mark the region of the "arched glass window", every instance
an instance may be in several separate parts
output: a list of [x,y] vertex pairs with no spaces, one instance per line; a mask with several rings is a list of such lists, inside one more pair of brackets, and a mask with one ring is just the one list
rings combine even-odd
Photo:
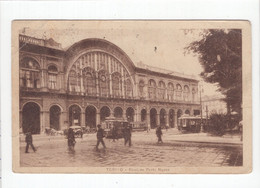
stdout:
[[106,71],[100,71],[99,74],[99,90],[100,88],[99,92],[100,96],[108,96],[109,94],[109,82],[108,73],[107,75]]
[[145,85],[143,80],[142,79],[139,83],[139,95],[140,97],[144,97],[145,96],[144,93],[144,87]]
[[69,91],[72,92],[76,92],[77,90],[77,76],[75,71],[70,71],[69,76]]
[[121,77],[120,73],[116,73],[112,74],[112,93],[114,97],[117,97],[121,95]]
[[49,89],[57,89],[57,79],[58,71],[56,67],[57,66],[52,65],[48,67],[48,85]]
[[173,83],[169,83],[168,86],[168,93],[167,91],[168,99],[169,101],[173,101],[174,99],[174,87]]
[[131,79],[127,79],[125,82],[125,95],[127,98],[131,98],[133,95],[132,88],[132,84],[130,80]]
[[184,87],[183,97],[184,101],[189,101],[189,92],[190,94],[189,88],[186,84]]
[[148,86],[148,90],[149,98],[152,99],[156,99],[156,82],[153,80],[149,80]]
[[82,72],[83,76],[83,84],[85,92],[89,95],[95,95],[96,93],[96,88],[95,73],[92,68],[88,67],[86,68],[84,68]]
[[159,82],[158,94],[158,98],[161,99],[165,99],[166,90],[165,85],[166,84],[162,81]]
[[40,67],[37,61],[32,58],[26,57],[27,58],[23,58],[20,65],[20,87],[33,88],[39,88],[40,86]]
[[178,100],[182,100],[182,88],[180,84],[177,84],[176,87],[176,99]]

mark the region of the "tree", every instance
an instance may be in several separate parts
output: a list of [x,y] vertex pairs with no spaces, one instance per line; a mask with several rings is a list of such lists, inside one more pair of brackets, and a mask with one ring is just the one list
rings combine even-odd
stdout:
[[198,55],[199,61],[203,68],[203,72],[199,75],[207,82],[211,83],[215,83],[219,86],[219,90],[225,97],[225,101],[227,105],[227,113],[229,116],[232,112],[236,112],[242,117],[242,112],[241,108],[242,102],[242,39],[241,30],[237,29],[224,30],[220,29],[208,29],[210,30],[205,30],[201,33],[202,39],[191,43],[184,49],[188,52],[192,52]]

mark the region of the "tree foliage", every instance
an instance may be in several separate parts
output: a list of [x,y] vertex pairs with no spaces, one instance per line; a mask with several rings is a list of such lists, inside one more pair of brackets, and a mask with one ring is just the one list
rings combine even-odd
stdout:
[[232,111],[234,111],[241,114],[242,94],[242,39],[241,30],[237,29],[223,30],[213,29],[203,31],[202,38],[201,40],[192,42],[190,45],[185,48],[187,52],[192,52],[198,55],[201,64],[203,68],[203,72],[199,75],[207,82],[212,83],[216,83],[219,87],[219,91],[225,96],[225,100],[227,104],[228,114]]

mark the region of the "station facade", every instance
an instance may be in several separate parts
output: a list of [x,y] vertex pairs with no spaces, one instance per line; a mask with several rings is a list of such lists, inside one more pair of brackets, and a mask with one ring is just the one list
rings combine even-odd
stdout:
[[200,105],[198,101],[198,81],[194,77],[145,65],[140,63],[136,66],[125,52],[117,46],[106,40],[93,38],[89,39],[85,39],[74,44],[67,49],[63,49],[60,44],[51,39],[45,40],[23,35],[19,35],[19,52],[20,106],[20,132],[24,133],[30,131],[34,134],[39,134],[44,132],[46,128],[53,128],[57,130],[62,130],[74,125],[89,126],[95,129],[96,125],[104,121],[106,117],[111,116],[117,118],[123,118],[137,126],[144,122],[149,128],[154,128],[158,125],[168,126],[172,128],[177,127],[177,118],[183,114],[200,115]]

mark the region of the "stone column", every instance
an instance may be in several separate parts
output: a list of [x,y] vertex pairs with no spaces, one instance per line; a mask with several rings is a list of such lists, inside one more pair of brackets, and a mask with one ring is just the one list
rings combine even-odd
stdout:
[[134,124],[135,126],[139,126],[139,124],[137,124],[138,120],[138,114],[137,110],[135,110],[134,115]]
[[174,110],[174,115],[173,113],[174,117],[174,128],[177,128],[177,110]]
[[146,114],[147,115],[146,118],[148,129],[151,129],[150,118],[150,112],[148,110]]
[[81,112],[81,118],[80,116],[81,119],[80,126],[85,126],[85,112]]
[[96,114],[96,127],[99,123],[100,125],[100,113],[98,111]]
[[156,120],[156,126],[160,125],[160,112],[158,113],[157,111]]
[[43,83],[42,89],[45,91],[49,90],[48,89],[48,74],[46,69],[43,69],[42,72],[42,79],[41,77],[42,81],[42,85]]
[[40,121],[41,133],[42,135],[45,131],[45,128],[48,128],[46,127],[50,128],[50,120],[49,115],[50,117],[49,111],[41,111],[40,114]]
[[67,128],[66,124],[63,122],[66,121],[66,116],[67,112],[62,111],[60,115],[60,130],[63,130]]
[[126,110],[127,109],[123,108],[123,112],[122,117],[127,120]]
[[166,126],[169,127],[169,113],[166,111],[165,117],[166,115],[165,119],[166,117]]

